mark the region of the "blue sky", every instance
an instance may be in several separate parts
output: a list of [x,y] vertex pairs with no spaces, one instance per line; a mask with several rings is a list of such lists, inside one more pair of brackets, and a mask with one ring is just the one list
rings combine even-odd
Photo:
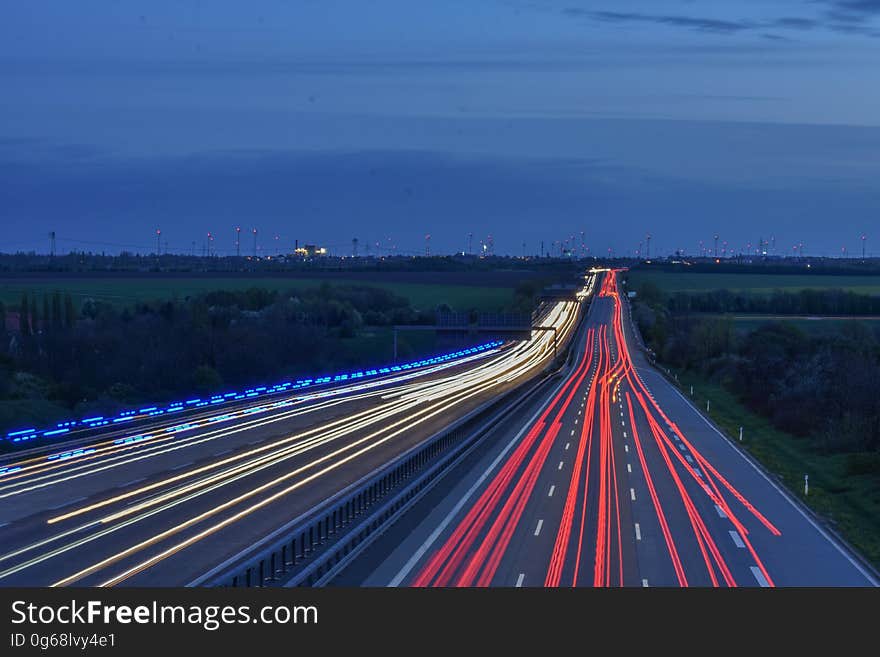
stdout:
[[46,232],[56,230],[63,248],[151,248],[154,228],[162,227],[172,249],[200,251],[208,230],[217,235],[217,250],[232,249],[232,225],[257,226],[271,251],[270,236],[331,244],[338,252],[349,252],[351,240],[417,252],[430,232],[433,250],[449,251],[492,234],[498,251],[521,254],[583,231],[593,251],[626,253],[651,231],[654,248],[696,250],[716,232],[734,248],[775,236],[780,251],[802,241],[807,252],[833,254],[845,246],[854,251],[880,213],[880,3],[875,0],[761,0],[718,1],[448,0],[433,2],[322,0],[255,2],[160,0],[148,2],[6,0],[0,30],[0,210],[12,226],[5,250],[47,248]]

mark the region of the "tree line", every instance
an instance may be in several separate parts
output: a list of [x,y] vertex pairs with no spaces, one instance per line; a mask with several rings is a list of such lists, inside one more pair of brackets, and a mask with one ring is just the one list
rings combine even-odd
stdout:
[[[880,297],[857,293],[851,290],[837,289],[805,289],[794,292],[790,291],[778,290],[766,295],[720,289],[705,292],[679,293],[669,296],[666,304],[673,313],[699,312],[712,313],[749,313],[791,315],[853,315],[857,316],[880,315]],[[656,296],[656,286],[646,282],[648,295]]]
[[[880,469],[880,394],[880,331],[860,322],[849,322],[829,332],[810,334],[787,322],[771,321],[744,332],[735,330],[730,317],[703,317],[689,313],[706,300],[731,298],[722,292],[688,295],[694,297],[685,301],[680,293],[670,297],[648,282],[638,289],[633,305],[633,316],[648,346],[662,362],[673,367],[693,371],[724,386],[754,411],[771,420],[776,427],[794,435],[812,439],[817,447],[832,453],[873,452],[872,467]],[[789,300],[833,299],[835,295],[815,294],[786,295]],[[796,313],[817,312],[813,306],[805,312],[800,305]]]
[[[19,428],[28,403],[43,410],[49,402],[61,417],[45,418],[47,422],[94,411],[103,414],[144,402],[158,402],[194,392],[224,392],[220,388],[270,383],[288,377],[327,374],[342,370],[386,363],[391,355],[357,348],[358,337],[387,325],[434,323],[434,313],[414,310],[407,299],[380,288],[352,285],[323,285],[319,287],[279,291],[257,288],[240,291],[218,290],[183,299],[142,302],[123,307],[87,298],[78,309],[68,294],[24,295],[15,310],[0,306],[0,432]],[[20,319],[18,331],[5,319],[15,311]],[[403,343],[401,357],[413,355]]]

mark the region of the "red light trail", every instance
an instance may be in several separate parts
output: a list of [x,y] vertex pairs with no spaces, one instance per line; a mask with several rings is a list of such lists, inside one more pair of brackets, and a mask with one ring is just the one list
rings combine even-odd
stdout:
[[[604,277],[598,296],[596,314],[611,313],[598,327],[588,328],[578,364],[449,535],[424,564],[411,584],[415,586],[487,586],[503,583],[499,571],[517,532],[529,533],[522,521],[540,478],[555,469],[547,462],[563,428],[582,417],[562,508],[548,523],[556,532],[550,551],[529,550],[529,561],[547,560],[543,586],[621,586],[639,582],[638,547],[623,528],[636,502],[635,489],[621,495],[628,488],[620,461],[631,443],[641,472],[629,481],[643,483],[651,504],[640,506],[643,522],[646,508],[657,527],[661,549],[679,587],[704,582],[712,586],[737,586],[737,579],[704,514],[710,503],[736,528],[746,553],[772,587],[773,581],[753,545],[734,501],[753,516],[775,537],[781,534],[708,460],[659,406],[635,369],[625,336],[616,270]],[[583,394],[583,405],[576,418],[572,413],[577,395]],[[620,405],[621,428],[615,428],[611,412]]]

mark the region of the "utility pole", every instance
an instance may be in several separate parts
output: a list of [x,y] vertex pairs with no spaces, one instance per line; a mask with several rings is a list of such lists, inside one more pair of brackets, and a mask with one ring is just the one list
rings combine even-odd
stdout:
[[157,246],[156,253],[157,256],[161,255],[161,229],[157,228],[156,231]]
[[54,258],[56,254],[56,232],[52,230],[49,234],[50,242],[50,255]]
[[545,241],[541,240],[540,245],[540,257],[543,258],[544,256],[544,242]]
[[471,256],[473,252],[472,248],[473,240],[473,233],[469,231],[468,236],[468,241],[467,254]]
[[425,257],[429,257],[430,255],[430,243],[431,235],[426,233],[425,238]]
[[235,243],[236,249],[236,257],[240,257],[240,235],[241,229],[240,225],[235,227],[236,237]]
[[719,235],[716,234],[714,237],[714,257],[717,258],[718,256],[718,247]]
[[256,258],[257,254],[257,235],[258,231],[256,227],[255,226],[252,230],[253,236],[253,257]]
[[647,233],[646,238],[646,258],[650,260],[650,247],[651,235]]
[[861,238],[862,248],[862,259],[864,262],[866,255],[866,242],[867,238],[866,234],[862,234]]
[[357,258],[358,254],[358,243],[359,241],[357,237],[352,238],[352,256]]

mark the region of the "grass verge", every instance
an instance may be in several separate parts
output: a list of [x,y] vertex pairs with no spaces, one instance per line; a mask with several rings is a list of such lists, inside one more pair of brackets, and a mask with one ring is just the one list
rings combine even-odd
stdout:
[[[797,437],[778,430],[767,420],[751,411],[726,389],[691,372],[678,371],[679,382],[686,396],[693,384],[694,394],[691,401],[704,412],[707,398],[710,402],[709,418],[729,437],[736,439],[742,425],[744,438],[741,445],[768,470],[779,477],[784,485],[797,497],[825,520],[873,564],[880,568],[880,477],[876,473],[853,474],[848,466],[850,456],[842,454],[825,454],[816,449],[809,439]],[[804,474],[809,474],[809,494],[804,496]]]

